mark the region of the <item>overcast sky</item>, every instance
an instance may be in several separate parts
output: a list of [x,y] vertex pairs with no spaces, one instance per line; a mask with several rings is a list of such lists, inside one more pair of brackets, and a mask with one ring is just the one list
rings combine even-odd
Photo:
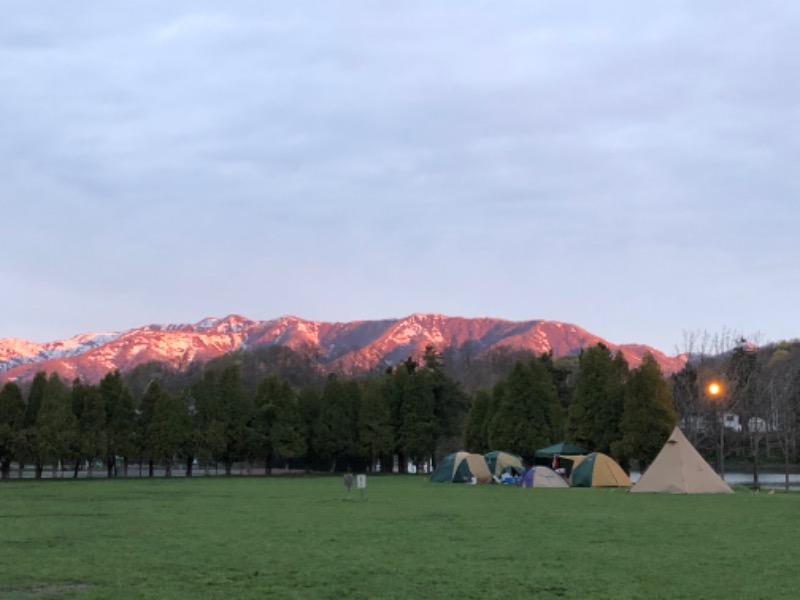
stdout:
[[545,319],[574,323],[614,343],[645,343],[674,354],[690,331],[757,333],[761,342],[800,338],[800,2],[485,1],[345,2],[81,2],[6,0],[0,9],[0,281],[0,336],[49,341],[89,331],[114,331],[154,323],[188,322],[235,313],[262,320],[289,314],[313,320],[340,321],[401,317],[417,312],[516,320]]

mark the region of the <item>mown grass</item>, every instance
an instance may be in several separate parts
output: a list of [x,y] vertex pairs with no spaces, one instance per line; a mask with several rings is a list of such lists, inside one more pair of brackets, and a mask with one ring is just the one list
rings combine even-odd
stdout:
[[800,589],[800,574],[796,566],[800,494],[739,492],[726,496],[678,496],[634,495],[618,489],[527,490],[498,486],[436,485],[416,476],[370,476],[364,502],[356,490],[346,501],[341,477],[243,478],[11,482],[0,483],[0,598],[310,598],[657,598],[796,598]]

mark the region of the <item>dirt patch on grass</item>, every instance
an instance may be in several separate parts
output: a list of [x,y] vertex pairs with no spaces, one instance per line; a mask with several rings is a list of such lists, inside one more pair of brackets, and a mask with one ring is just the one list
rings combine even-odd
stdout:
[[34,582],[22,588],[12,589],[4,589],[0,588],[0,599],[9,598],[57,598],[65,595],[89,591],[92,587],[87,584],[47,584],[39,582]]

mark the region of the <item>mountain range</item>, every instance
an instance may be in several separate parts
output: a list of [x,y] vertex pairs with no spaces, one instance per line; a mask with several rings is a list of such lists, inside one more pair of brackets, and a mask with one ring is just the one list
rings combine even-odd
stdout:
[[41,344],[14,338],[0,339],[0,381],[28,381],[38,371],[55,372],[68,380],[78,378],[94,383],[114,369],[126,372],[143,363],[157,360],[180,370],[195,361],[207,361],[229,352],[280,344],[298,351],[312,353],[316,361],[325,371],[353,374],[393,365],[409,357],[419,357],[427,345],[440,349],[470,343],[476,356],[501,346],[530,350],[538,354],[552,350],[555,357],[577,354],[583,349],[602,342],[614,352],[621,351],[632,368],[638,366],[646,352],[652,354],[665,374],[680,370],[686,359],[682,356],[670,357],[651,347],[639,344],[614,344],[571,324],[545,320],[511,321],[494,318],[473,318],[451,317],[435,314],[415,314],[405,318],[337,323],[311,321],[289,316],[263,321],[232,315],[222,318],[207,318],[192,324],[150,325],[121,332],[86,333],[71,338]]

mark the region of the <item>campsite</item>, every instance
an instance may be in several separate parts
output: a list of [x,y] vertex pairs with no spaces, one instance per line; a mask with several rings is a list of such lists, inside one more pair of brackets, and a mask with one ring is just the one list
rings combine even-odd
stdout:
[[617,598],[795,598],[800,578],[794,566],[796,535],[792,526],[800,509],[800,493],[758,493],[739,487],[733,495],[686,495],[632,494],[621,488],[524,489],[501,485],[437,485],[421,475],[368,475],[365,500],[346,499],[341,476],[193,478],[74,481],[10,481],[0,487],[0,598],[314,598]]

